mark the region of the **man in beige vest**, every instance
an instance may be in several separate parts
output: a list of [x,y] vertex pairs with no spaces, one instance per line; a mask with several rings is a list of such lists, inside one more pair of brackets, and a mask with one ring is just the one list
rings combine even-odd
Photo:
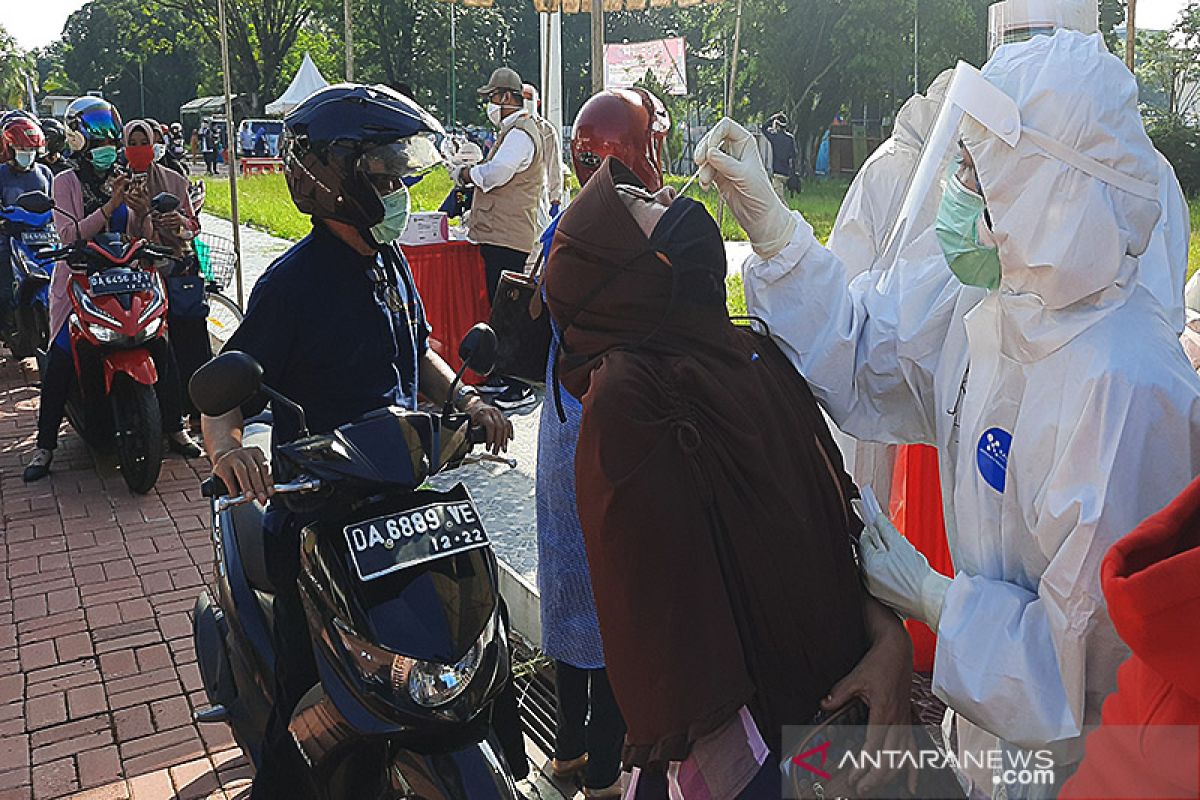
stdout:
[[[487,98],[487,117],[498,129],[498,136],[486,159],[477,165],[454,167],[452,175],[461,186],[474,189],[468,223],[468,238],[481,246],[489,299],[494,298],[502,270],[522,272],[539,233],[538,208],[546,187],[545,148],[542,133],[523,105],[521,78],[515,70],[502,66],[493,72],[488,83],[478,90],[479,96]],[[501,392],[493,402],[501,408],[512,408],[533,403],[535,399],[529,387],[510,380],[507,385],[492,386]]]

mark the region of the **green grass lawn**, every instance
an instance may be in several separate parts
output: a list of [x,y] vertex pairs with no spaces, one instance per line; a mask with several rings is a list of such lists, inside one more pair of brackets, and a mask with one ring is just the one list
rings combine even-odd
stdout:
[[[292,206],[284,178],[279,173],[238,179],[239,216],[242,222],[284,238],[298,239],[306,235],[310,227],[309,220]],[[803,193],[789,195],[789,205],[802,211],[813,225],[818,237],[823,240],[828,236],[848,184],[842,180],[822,183],[810,182]],[[451,189],[451,182],[445,170],[436,169],[411,189],[414,211],[432,211],[439,207]],[[722,217],[722,235],[729,241],[745,241],[746,235],[728,210],[720,215],[716,190],[700,191],[698,185],[693,185],[688,194],[703,202],[715,218]],[[230,196],[228,179],[206,177],[207,191],[205,210],[225,218],[230,217]],[[668,182],[679,188],[687,181],[686,177],[669,177]]]
[[[311,227],[308,219],[292,206],[283,175],[266,175],[239,179],[239,209],[242,222],[288,239],[301,239]],[[818,238],[823,241],[827,238],[848,185],[845,181],[809,181],[802,193],[789,195],[789,206],[801,211],[813,226]],[[437,210],[451,189],[450,177],[444,170],[436,169],[412,188],[413,209],[417,211]],[[208,195],[204,210],[226,218],[230,216],[229,184],[227,179],[206,178]],[[1189,251],[1189,278],[1200,266],[1200,198],[1190,202],[1192,232]],[[745,241],[746,235],[727,209],[722,218],[722,234],[728,241]],[[719,216],[716,190],[700,191],[698,185],[693,185],[688,194],[703,202],[715,218]],[[731,313],[744,313],[744,307],[732,309],[734,297],[740,305],[742,295],[740,281],[730,279]],[[668,182],[680,188],[686,181],[686,177],[669,177]]]

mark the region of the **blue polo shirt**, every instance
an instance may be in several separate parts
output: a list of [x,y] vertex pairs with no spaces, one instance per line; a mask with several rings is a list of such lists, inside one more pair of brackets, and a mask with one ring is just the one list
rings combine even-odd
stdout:
[[[305,407],[310,432],[324,434],[373,410],[393,405],[415,409],[418,387],[419,361],[426,349],[429,329],[411,273],[398,247],[392,244],[388,255],[366,256],[359,254],[317,221],[312,232],[268,268],[253,288],[244,319],[224,349],[241,350],[253,356],[263,367],[263,383]],[[275,408],[276,442],[295,433],[290,413]],[[254,414],[265,402],[261,400],[244,410]]]

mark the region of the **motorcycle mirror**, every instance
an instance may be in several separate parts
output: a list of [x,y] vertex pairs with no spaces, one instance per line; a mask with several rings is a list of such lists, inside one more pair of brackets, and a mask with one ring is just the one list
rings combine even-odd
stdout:
[[196,371],[189,382],[189,394],[196,407],[207,416],[220,416],[238,407],[255,395],[262,386],[262,368],[254,358],[240,351],[228,351],[214,358]]
[[50,211],[55,208],[55,201],[45,193],[40,191],[33,191],[21,194],[16,201],[16,205],[23,210],[32,214],[43,214]]
[[480,322],[473,326],[463,339],[459,348],[459,356],[466,365],[476,373],[486,376],[490,374],[495,366],[498,348],[498,342],[496,333],[488,324]]
[[176,196],[168,192],[161,192],[154,197],[151,201],[151,208],[154,212],[161,213],[169,213],[178,210],[181,203],[180,199]]

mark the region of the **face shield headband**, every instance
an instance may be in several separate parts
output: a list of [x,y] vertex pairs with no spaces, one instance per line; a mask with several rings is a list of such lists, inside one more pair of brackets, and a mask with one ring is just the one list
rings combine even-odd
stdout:
[[943,179],[948,159],[957,153],[964,117],[970,117],[1011,148],[1024,138],[1050,156],[1102,182],[1147,200],[1156,201],[1158,196],[1157,184],[1125,174],[1080,152],[1044,133],[1023,124],[1018,106],[1014,100],[987,80],[978,69],[961,60],[956,66],[937,118],[923,147],[921,156],[885,248],[885,263],[890,263],[932,224],[931,209],[928,200]]

